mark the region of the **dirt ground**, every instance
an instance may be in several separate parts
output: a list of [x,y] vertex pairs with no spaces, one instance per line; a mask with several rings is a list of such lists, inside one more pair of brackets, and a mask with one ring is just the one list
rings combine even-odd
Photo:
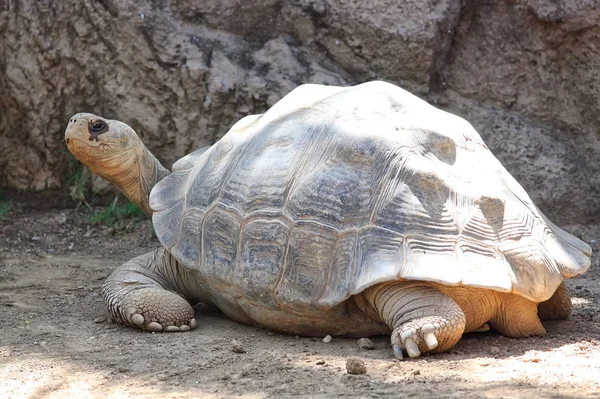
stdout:
[[[574,312],[569,320],[545,323],[548,333],[543,337],[518,340],[504,338],[493,332],[467,334],[450,353],[400,361],[394,360],[387,337],[376,337],[374,350],[359,349],[355,339],[334,338],[329,344],[317,339],[288,336],[238,324],[218,313],[198,308],[199,328],[187,333],[145,333],[111,323],[106,317],[100,291],[102,283],[113,269],[127,260],[157,247],[149,221],[141,222],[134,232],[114,235],[108,227],[90,226],[84,213],[64,206],[61,194],[23,195],[15,199],[13,211],[0,222],[0,398],[127,397],[244,397],[248,398],[279,397],[490,397],[562,398],[571,397],[600,398],[600,276],[599,257],[595,254],[591,270],[582,278],[569,280],[567,284],[573,296]],[[598,255],[600,251],[600,226],[564,226],[591,244]],[[349,357],[361,358],[367,366],[367,374],[349,375],[344,365]],[[245,353],[235,353],[232,349],[235,341],[245,349]]]

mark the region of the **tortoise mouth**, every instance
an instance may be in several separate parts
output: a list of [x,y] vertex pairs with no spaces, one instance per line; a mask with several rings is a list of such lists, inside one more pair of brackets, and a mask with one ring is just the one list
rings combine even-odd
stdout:
[[77,137],[66,137],[65,142],[69,151],[70,151],[72,155],[87,166],[100,160],[105,157],[105,150],[100,142],[94,141],[83,140]]
[[69,149],[76,148],[80,149],[83,148],[97,147],[101,145],[101,141],[90,136],[86,134],[86,137],[81,137],[81,135],[73,134],[66,134],[65,137],[65,142]]

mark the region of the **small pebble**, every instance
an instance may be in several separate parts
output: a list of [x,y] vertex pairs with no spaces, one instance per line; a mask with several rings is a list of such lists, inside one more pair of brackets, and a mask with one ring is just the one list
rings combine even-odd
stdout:
[[237,353],[246,353],[246,351],[244,347],[238,342],[234,341],[232,347],[232,352]]
[[362,338],[358,340],[357,344],[360,349],[369,350],[375,349],[374,348],[374,343],[368,338]]
[[92,321],[97,324],[98,324],[106,322],[106,317],[104,316],[99,316],[101,317],[97,317]]
[[57,218],[58,223],[62,224],[66,224],[67,220],[67,215],[65,213],[61,213]]
[[367,370],[366,366],[362,360],[355,358],[349,358],[346,362],[346,369],[349,374],[364,374],[368,371]]
[[330,335],[326,335],[323,339],[322,341],[325,343],[330,343],[332,341],[332,337]]
[[324,365],[325,363],[325,361],[323,360],[318,360],[316,363],[316,365]]
[[412,372],[412,375],[419,375],[421,374],[420,370],[416,370]]

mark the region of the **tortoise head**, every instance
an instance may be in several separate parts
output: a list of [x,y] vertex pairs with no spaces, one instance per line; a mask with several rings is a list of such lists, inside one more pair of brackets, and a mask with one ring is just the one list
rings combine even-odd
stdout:
[[150,191],[155,184],[169,173],[144,145],[133,129],[125,123],[117,120],[111,120],[89,113],[78,113],[70,119],[65,132],[65,142],[71,153],[94,173],[113,183],[136,205],[150,214],[152,213],[148,203]]
[[112,181],[110,175],[118,171],[120,165],[124,159],[130,157],[137,147],[143,145],[134,130],[125,123],[115,120],[111,120],[89,113],[78,113],[70,119],[65,132],[65,141],[68,148],[75,157],[91,169],[95,173]]

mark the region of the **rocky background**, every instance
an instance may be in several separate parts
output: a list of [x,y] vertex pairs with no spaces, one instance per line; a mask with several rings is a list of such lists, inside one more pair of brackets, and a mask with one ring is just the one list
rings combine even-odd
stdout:
[[58,188],[64,183],[69,156],[61,137],[70,115],[83,110],[129,122],[166,166],[192,149],[214,142],[237,120],[249,113],[261,113],[296,86],[305,82],[348,85],[376,78],[396,83],[436,105],[469,119],[508,170],[521,182],[544,212],[558,223],[600,223],[600,112],[600,7],[595,0],[267,0],[60,0],[0,0],[0,186],[37,191]]

